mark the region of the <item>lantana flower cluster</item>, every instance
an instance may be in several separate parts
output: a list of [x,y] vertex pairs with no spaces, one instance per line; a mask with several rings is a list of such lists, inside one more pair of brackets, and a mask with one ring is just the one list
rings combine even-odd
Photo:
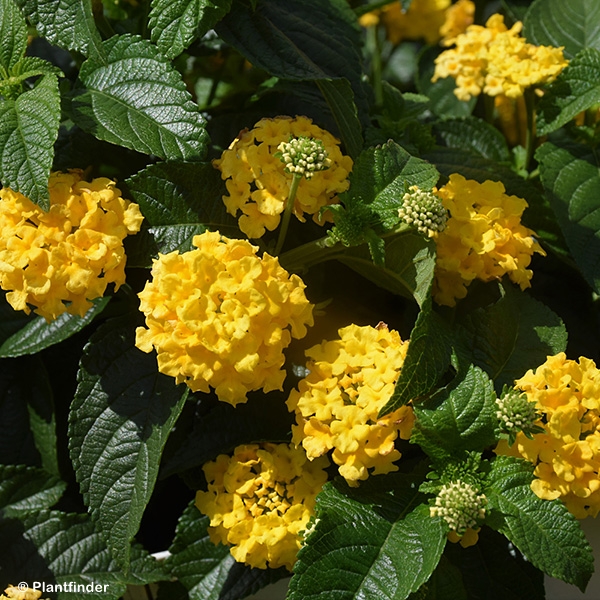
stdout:
[[399,2],[395,2],[375,11],[370,12],[362,16],[360,20],[361,24],[366,27],[375,25],[381,21],[386,30],[387,37],[394,46],[404,40],[422,40],[431,45],[438,43],[441,39],[443,44],[449,43],[460,33],[464,32],[473,21],[475,6],[472,0],[459,0],[454,4],[449,0],[413,0],[406,11]]
[[467,101],[473,96],[477,96],[483,92],[489,96],[504,96],[515,98],[522,96],[526,88],[543,85],[553,80],[569,63],[564,57],[562,49],[546,46],[536,46],[528,43],[519,35],[522,29],[522,22],[517,22],[509,29],[505,26],[503,15],[495,14],[488,19],[485,26],[470,25],[465,32],[456,36],[454,40],[456,46],[441,53],[436,59],[435,69],[432,81],[451,76],[456,80],[455,95],[461,100]]
[[482,183],[466,179],[458,174],[451,174],[448,183],[437,191],[450,215],[445,227],[437,236],[437,257],[434,287],[434,298],[438,304],[454,306],[457,299],[466,296],[468,286],[475,278],[486,282],[501,278],[505,274],[523,289],[529,287],[533,273],[528,267],[535,252],[546,255],[534,237],[534,232],[521,224],[521,217],[528,203],[519,197],[506,195],[502,182],[486,181]]
[[30,313],[31,308],[49,322],[65,312],[83,316],[91,306],[91,300],[102,296],[110,283],[114,283],[116,290],[124,283],[126,258],[123,246],[124,238],[139,231],[143,219],[137,204],[124,200],[114,181],[106,178],[98,178],[88,182],[82,179],[83,173],[77,169],[68,173],[52,172],[49,179],[50,209],[46,212],[23,195],[8,188],[0,189],[0,287],[8,292],[5,297],[14,309]]
[[38,590],[36,590],[29,588],[22,589],[18,587],[10,585],[4,590],[4,594],[0,595],[0,600],[38,600],[41,598],[42,592]]
[[303,451],[291,445],[266,443],[237,446],[232,456],[219,455],[216,460],[205,464],[203,468],[208,482],[208,491],[197,491],[196,504],[203,513],[210,517],[209,535],[214,543],[228,544],[235,560],[261,569],[285,566],[290,572],[296,560],[296,555],[302,543],[302,536],[314,512],[315,498],[328,478],[325,469],[328,464],[326,457],[310,462]]
[[317,172],[310,178],[304,177],[298,184],[293,206],[293,214],[301,221],[305,221],[304,214],[312,215],[315,222],[321,224],[332,219],[326,212],[322,213],[322,208],[337,201],[337,195],[349,188],[348,175],[353,165],[352,159],[342,154],[339,146],[340,142],[330,133],[314,124],[309,118],[302,116],[294,118],[283,116],[272,119],[266,118],[261,120],[250,130],[243,130],[214,164],[220,170],[229,195],[222,197],[228,212],[235,216],[240,212],[239,227],[249,238],[261,238],[267,230],[272,231],[278,227],[288,199],[293,177],[279,157],[279,146],[295,138],[307,138],[321,141],[328,163],[328,168]]
[[157,350],[159,371],[176,378],[177,383],[185,382],[192,391],[209,392],[212,385],[219,399],[235,405],[247,401],[247,391],[262,389],[266,392],[281,388],[285,376],[283,351],[293,338],[302,338],[313,323],[312,308],[305,295],[305,285],[297,275],[291,275],[280,266],[278,259],[265,253],[262,257],[257,256],[257,248],[245,240],[228,239],[217,232],[206,232],[193,238],[194,250],[181,254],[177,251],[162,255],[153,263],[152,278],[140,294],[140,309],[146,316],[146,328],[137,328],[136,345],[145,352]]
[[538,423],[545,431],[529,437],[522,433],[517,433],[515,443],[511,446],[504,440],[500,440],[496,453],[522,457],[536,465],[531,488],[538,497],[549,500],[560,498],[577,518],[597,515],[600,509],[600,372],[592,360],[581,356],[578,361],[567,359],[564,352],[550,357],[535,370],[530,370],[521,378],[515,382],[515,388],[525,393],[528,399],[543,417]]
[[393,443],[399,437],[409,439],[414,421],[412,406],[403,406],[382,418],[378,418],[378,413],[390,399],[406,355],[408,343],[402,341],[398,333],[381,324],[377,327],[351,325],[339,330],[340,340],[326,341],[307,350],[309,374],[299,382],[298,389],[292,391],[287,402],[288,408],[296,413],[297,424],[293,428],[293,442],[303,446],[311,461],[332,451],[332,459],[339,467],[339,472],[351,486],[356,486],[360,480],[367,479],[371,470],[373,474],[387,473],[399,469],[394,463],[402,456]]

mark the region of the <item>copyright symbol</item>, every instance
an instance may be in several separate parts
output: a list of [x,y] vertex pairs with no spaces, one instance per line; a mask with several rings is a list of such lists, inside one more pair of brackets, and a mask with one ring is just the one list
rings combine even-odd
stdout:
[[26,582],[20,582],[17,587],[19,591],[24,591],[28,589],[28,586]]

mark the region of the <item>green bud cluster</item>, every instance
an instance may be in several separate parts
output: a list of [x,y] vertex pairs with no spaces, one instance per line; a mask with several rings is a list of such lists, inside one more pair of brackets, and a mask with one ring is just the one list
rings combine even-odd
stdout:
[[435,236],[438,232],[442,231],[445,227],[448,216],[447,212],[442,203],[441,199],[430,191],[424,191],[415,186],[411,186],[402,199],[403,204],[397,212],[401,220],[417,229],[421,233],[430,238]]
[[501,397],[496,399],[497,408],[496,416],[500,424],[501,433],[508,434],[510,444],[512,444],[517,433],[522,432],[530,438],[533,433],[537,433],[545,431],[540,427],[534,424],[540,419],[541,415],[537,412],[535,403],[529,401],[526,395],[518,390],[510,389],[505,391]]
[[299,174],[309,180],[315,172],[321,171],[329,168],[331,162],[321,140],[305,137],[298,138],[292,138],[287,142],[281,142],[277,147],[279,151],[275,155],[284,163],[286,171],[293,174]]
[[435,500],[435,505],[430,507],[430,513],[431,517],[440,516],[447,522],[451,530],[455,531],[462,536],[468,528],[476,528],[485,517],[485,506],[488,502],[484,494],[478,494],[478,489],[467,483],[458,480],[442,486]]

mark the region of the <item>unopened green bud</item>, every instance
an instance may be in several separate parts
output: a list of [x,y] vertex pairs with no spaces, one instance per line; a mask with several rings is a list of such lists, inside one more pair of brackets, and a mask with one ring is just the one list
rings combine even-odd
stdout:
[[514,442],[515,437],[518,432],[522,432],[529,437],[536,433],[545,431],[535,424],[542,416],[537,412],[535,402],[529,402],[526,394],[518,390],[511,389],[504,392],[502,396],[496,399],[497,408],[496,415],[499,422],[501,432],[508,435],[510,445]]
[[434,237],[445,228],[446,222],[448,217],[447,212],[442,203],[441,199],[430,191],[424,191],[416,186],[411,186],[402,199],[403,203],[398,212],[399,217],[406,223],[410,225],[429,238]]
[[321,140],[306,137],[292,138],[287,142],[281,142],[278,146],[278,151],[275,155],[284,163],[286,171],[293,174],[298,174],[309,180],[315,172],[321,171],[329,168],[331,162]]
[[479,494],[477,489],[473,486],[460,480],[442,486],[435,500],[435,505],[430,507],[430,513],[431,517],[440,516],[448,523],[449,527],[459,535],[463,535],[467,529],[478,527],[485,517],[485,507],[487,500],[484,494]]

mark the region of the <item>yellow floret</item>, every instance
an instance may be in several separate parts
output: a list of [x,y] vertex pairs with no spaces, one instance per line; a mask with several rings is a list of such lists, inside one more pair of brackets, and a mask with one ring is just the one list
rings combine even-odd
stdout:
[[496,453],[522,457],[536,465],[534,473],[536,477],[531,486],[535,494],[544,499],[560,498],[577,518],[597,515],[600,510],[600,372],[592,360],[582,357],[577,361],[567,359],[564,353],[548,357],[545,363],[534,370],[530,370],[514,384],[516,388],[525,392],[529,401],[535,403],[536,408],[544,417],[539,423],[546,431],[535,435],[530,439],[521,433],[517,434],[516,442],[511,448],[504,440],[497,446]]
[[391,397],[407,351],[407,342],[402,342],[398,333],[381,324],[377,327],[351,325],[339,330],[340,340],[326,341],[307,350],[310,374],[299,382],[298,390],[293,390],[287,402],[288,408],[296,413],[297,425],[293,426],[293,441],[303,446],[308,456],[312,460],[333,450],[332,457],[342,475],[351,486],[369,477],[369,470],[376,474],[398,470],[393,463],[402,456],[393,443],[399,435],[402,439],[409,439],[414,419],[412,407],[404,406],[380,419],[376,416]]
[[445,228],[437,236],[437,257],[433,294],[437,303],[454,307],[457,299],[466,296],[468,285],[476,278],[486,282],[501,278],[505,274],[523,289],[529,286],[533,273],[528,268],[534,252],[546,255],[534,237],[535,233],[521,224],[521,216],[527,205],[526,201],[515,196],[508,196],[502,183],[490,181],[482,183],[466,179],[458,174],[451,174],[448,183],[437,192],[450,215]]
[[341,153],[338,140],[328,132],[313,124],[309,118],[302,117],[281,117],[260,120],[251,130],[243,130],[230,146],[214,164],[221,172],[221,177],[225,180],[228,193],[223,199],[228,212],[234,216],[241,212],[239,227],[249,238],[260,238],[268,228],[271,232],[278,226],[287,201],[293,176],[285,170],[285,165],[276,155],[280,144],[294,138],[305,137],[321,141],[330,161],[330,167],[299,183],[293,209],[295,216],[301,221],[305,220],[304,213],[313,215],[313,220],[321,224],[331,218],[327,213],[321,214],[322,207],[337,202],[337,195],[349,188],[348,176],[353,164],[351,158]]
[[114,283],[116,289],[125,282],[125,253],[123,247],[123,238],[139,231],[143,218],[137,205],[121,198],[121,194],[114,181],[104,178],[95,179],[91,182],[82,181],[82,171],[74,170],[67,173],[53,172],[49,180],[50,210],[46,212],[22,195],[7,188],[0,190],[0,287],[8,292],[6,298],[13,308],[29,313],[32,308],[49,321],[66,312],[83,316],[91,306],[90,300],[101,297],[109,283]]
[[152,279],[139,294],[148,329],[137,328],[136,345],[145,352],[157,350],[159,371],[176,378],[178,383],[184,382],[194,391],[209,392],[212,385],[220,400],[235,404],[247,401],[246,392],[263,388],[265,392],[282,388],[285,372],[281,368],[284,362],[283,350],[289,345],[292,337],[299,339],[306,335],[306,327],[313,324],[312,308],[304,293],[305,285],[297,275],[291,275],[279,265],[278,259],[266,254],[261,258],[256,255],[258,249],[245,240],[228,239],[215,232],[206,232],[193,238],[196,249],[182,254],[176,251],[158,257],[152,268]]
[[231,553],[235,560],[260,569],[284,567],[291,571],[302,543],[302,535],[314,511],[316,497],[328,477],[324,469],[329,464],[325,458],[312,462],[308,461],[303,451],[286,444],[265,443],[237,446],[232,457],[221,455],[203,467],[208,484],[208,491],[198,491],[196,497],[196,507],[210,518],[209,534],[213,542],[229,545]]

